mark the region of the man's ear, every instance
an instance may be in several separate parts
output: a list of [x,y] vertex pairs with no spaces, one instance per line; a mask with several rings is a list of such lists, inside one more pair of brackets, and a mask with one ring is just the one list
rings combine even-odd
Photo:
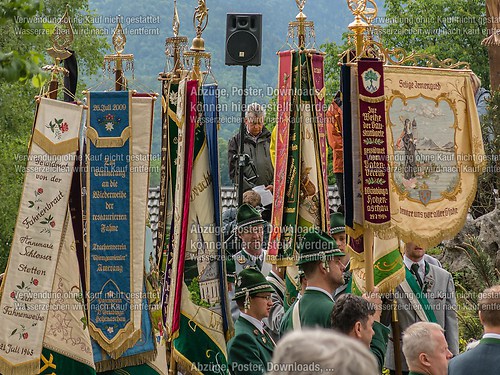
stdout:
[[430,368],[431,364],[427,353],[423,352],[424,353],[420,353],[418,359],[419,357],[419,362],[423,365]]
[[361,338],[361,334],[362,324],[360,321],[357,321],[354,325],[353,330],[354,334],[356,337],[357,338]]

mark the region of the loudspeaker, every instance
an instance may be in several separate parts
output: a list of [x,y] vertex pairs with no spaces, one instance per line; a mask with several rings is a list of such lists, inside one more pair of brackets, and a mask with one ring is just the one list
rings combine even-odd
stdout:
[[239,65],[246,66],[250,65],[257,66],[261,65],[262,35],[262,14],[246,14],[228,13],[226,27],[226,42],[225,65]]

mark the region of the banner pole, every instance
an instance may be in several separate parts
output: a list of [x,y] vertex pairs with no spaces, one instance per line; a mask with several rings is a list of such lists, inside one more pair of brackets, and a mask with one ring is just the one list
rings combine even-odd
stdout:
[[373,229],[369,228],[365,228],[363,235],[364,254],[365,260],[365,273],[366,291],[371,293],[374,289],[374,281],[373,258],[373,250],[374,234]]

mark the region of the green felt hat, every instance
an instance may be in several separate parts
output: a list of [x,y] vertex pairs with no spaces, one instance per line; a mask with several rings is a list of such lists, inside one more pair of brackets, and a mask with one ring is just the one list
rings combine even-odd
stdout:
[[266,223],[262,218],[261,214],[252,206],[248,204],[242,204],[238,209],[236,218],[237,228],[240,229],[245,227],[257,225]]
[[274,290],[270,283],[266,279],[262,273],[256,269],[251,267],[241,271],[237,276],[236,281],[236,286],[233,301],[243,297],[248,298],[248,297],[259,293],[268,292],[274,292]]
[[303,236],[297,247],[299,254],[299,259],[297,265],[318,261],[325,261],[336,256],[343,256],[345,255],[338,247],[334,239],[324,231],[317,229],[311,229],[303,235]]
[[345,223],[343,214],[339,212],[335,212],[330,215],[330,235],[345,232]]

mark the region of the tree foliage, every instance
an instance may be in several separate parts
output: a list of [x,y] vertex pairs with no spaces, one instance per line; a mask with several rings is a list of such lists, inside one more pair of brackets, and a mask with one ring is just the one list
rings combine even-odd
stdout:
[[487,48],[481,45],[481,40],[487,36],[485,0],[385,0],[386,15],[381,20],[380,24],[385,25],[382,36],[384,46],[391,48],[402,48],[408,53],[412,51],[434,55],[441,60],[452,58],[458,61],[468,62],[471,68],[481,79],[484,87],[489,87],[489,69]]

